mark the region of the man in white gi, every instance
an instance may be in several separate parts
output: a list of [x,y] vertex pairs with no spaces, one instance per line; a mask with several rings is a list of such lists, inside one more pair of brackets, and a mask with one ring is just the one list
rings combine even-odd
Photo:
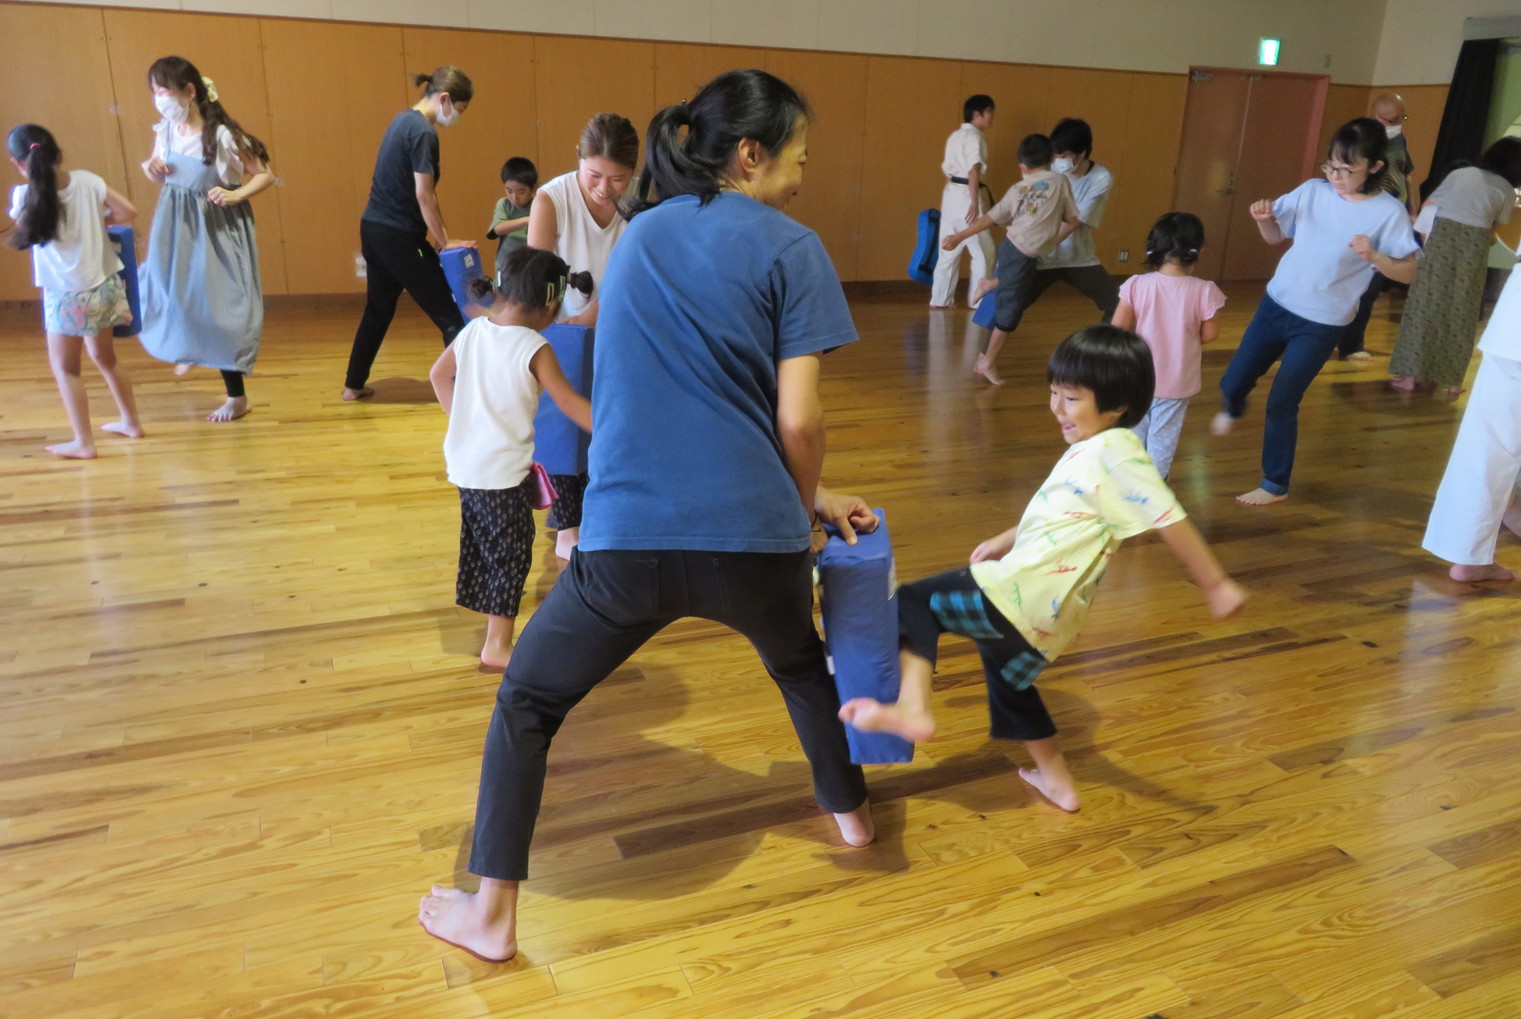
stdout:
[[1455,581],[1513,581],[1517,574],[1496,564],[1495,553],[1501,526],[1521,538],[1521,372],[1521,271],[1513,269],[1478,345],[1482,358],[1460,427],[1428,521],[1423,548],[1453,564],[1448,574]]
[[[995,106],[993,99],[986,94],[975,94],[966,100],[963,107],[964,122],[947,140],[941,169],[947,179],[942,195],[939,235],[940,240],[963,229],[983,213],[980,190],[987,167],[987,147],[983,132],[990,128],[994,120]],[[941,249],[934,271],[930,307],[940,309],[952,307],[958,281],[962,250],[968,251],[971,257],[971,289],[984,280],[993,280],[994,246],[990,233],[983,231],[949,250]]]

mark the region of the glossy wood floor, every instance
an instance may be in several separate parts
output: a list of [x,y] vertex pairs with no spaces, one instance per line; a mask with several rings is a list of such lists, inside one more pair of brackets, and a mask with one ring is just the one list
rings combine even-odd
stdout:
[[[1081,813],[1067,817],[1035,799],[1016,777],[1020,747],[989,742],[980,668],[968,644],[947,639],[937,698],[943,734],[911,764],[870,770],[880,840],[868,850],[848,850],[815,806],[779,699],[743,641],[703,623],[675,625],[586,700],[557,740],[514,962],[487,966],[427,938],[414,921],[418,894],[463,872],[482,738],[497,678],[476,668],[481,621],[452,606],[457,504],[438,451],[444,424],[424,379],[438,340],[415,313],[399,322],[377,365],[378,400],[358,406],[336,401],[356,309],[341,303],[272,311],[248,419],[219,426],[198,419],[221,400],[214,372],[178,378],[124,342],[151,436],[103,442],[96,462],[55,462],[40,447],[68,437],[32,312],[6,314],[0,332],[0,1014],[9,1017],[357,1016],[1024,1017],[1119,1019],[1447,1019],[1521,1014],[1521,591],[1456,585],[1417,546],[1460,408],[1387,391],[1382,366],[1331,365],[1306,397],[1293,499],[1272,509],[1242,509],[1230,497],[1256,484],[1260,415],[1223,441],[1207,436],[1213,386],[1259,292],[1237,286],[1174,470],[1175,487],[1226,565],[1255,595],[1244,615],[1218,623],[1155,536],[1130,542],[1117,556],[1080,644],[1041,680],[1086,796]],[[1063,447],[1045,407],[1044,356],[1089,310],[1069,291],[1049,294],[1006,354],[1007,390],[989,390],[970,375],[963,311],[931,318],[919,293],[884,290],[855,300],[863,340],[827,359],[828,480],[888,509],[903,579],[957,566],[978,540],[1012,523]],[[540,600],[557,575],[542,539],[528,602]],[[103,385],[87,367],[98,422],[109,419]],[[1391,326],[1379,315],[1371,345],[1387,352]],[[1521,567],[1521,545],[1505,540],[1500,561]]]

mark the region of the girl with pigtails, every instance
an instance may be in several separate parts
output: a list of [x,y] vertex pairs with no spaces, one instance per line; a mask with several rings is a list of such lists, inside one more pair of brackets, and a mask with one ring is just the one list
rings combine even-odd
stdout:
[[143,319],[140,340],[150,355],[177,365],[179,374],[198,364],[221,371],[227,400],[207,416],[208,421],[223,422],[243,417],[249,410],[244,381],[257,359],[264,315],[254,218],[248,200],[274,183],[265,144],[242,128],[224,109],[214,83],[183,57],[167,56],[154,62],[147,73],[153,101],[162,118],[154,127],[153,153],[140,165],[148,179],[163,184],[150,232],[147,256],[139,271]]

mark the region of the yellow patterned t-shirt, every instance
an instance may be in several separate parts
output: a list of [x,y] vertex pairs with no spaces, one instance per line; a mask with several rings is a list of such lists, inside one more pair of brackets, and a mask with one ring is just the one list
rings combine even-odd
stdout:
[[1014,546],[1004,558],[972,564],[972,576],[989,599],[1047,661],[1052,661],[1077,637],[1087,617],[1095,589],[1122,540],[1185,519],[1186,514],[1156,470],[1137,436],[1129,428],[1113,427],[1071,446],[1030,502],[1022,518]]

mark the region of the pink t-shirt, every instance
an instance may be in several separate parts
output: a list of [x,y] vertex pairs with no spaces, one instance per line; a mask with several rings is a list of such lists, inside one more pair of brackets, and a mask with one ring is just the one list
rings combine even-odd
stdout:
[[1135,309],[1136,331],[1152,349],[1156,375],[1155,398],[1180,399],[1191,397],[1200,391],[1201,342],[1200,337],[1202,323],[1214,317],[1227,298],[1215,283],[1188,276],[1173,276],[1158,271],[1130,277],[1119,289],[1120,300]]

